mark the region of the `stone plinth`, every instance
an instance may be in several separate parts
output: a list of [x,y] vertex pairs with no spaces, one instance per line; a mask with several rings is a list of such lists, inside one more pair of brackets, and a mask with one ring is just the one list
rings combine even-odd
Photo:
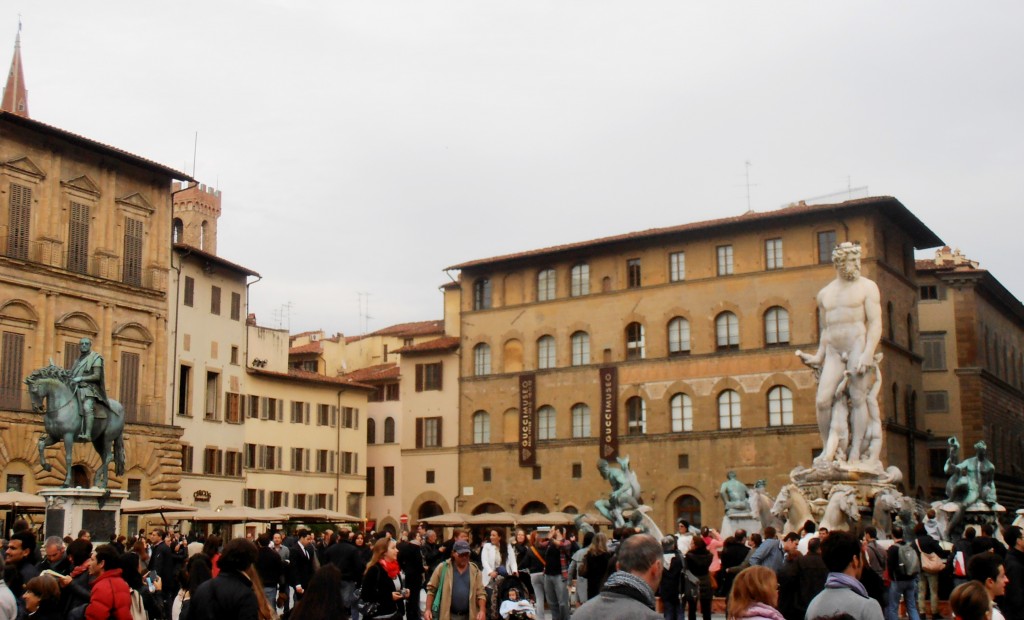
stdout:
[[93,540],[108,541],[111,534],[119,534],[122,499],[128,499],[128,491],[93,488],[77,488],[73,489],[59,488],[42,490],[38,494],[47,501],[44,527],[45,535],[76,538],[80,530],[85,529],[91,533]]
[[758,532],[762,530],[762,522],[752,513],[739,513],[741,514],[727,515],[724,517],[720,531],[720,535],[724,539],[733,535],[737,530],[742,529],[749,533]]

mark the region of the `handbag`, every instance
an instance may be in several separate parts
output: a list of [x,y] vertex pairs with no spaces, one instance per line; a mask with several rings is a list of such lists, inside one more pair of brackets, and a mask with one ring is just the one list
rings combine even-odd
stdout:
[[941,573],[945,567],[945,562],[935,553],[928,553],[921,550],[919,542],[917,544],[918,548],[921,553],[921,565],[924,572],[934,574]]
[[431,609],[432,613],[435,617],[439,615],[444,582],[449,562],[445,561],[442,565],[441,571],[435,596]]
[[379,608],[379,603],[365,600],[362,596],[362,586],[356,589],[353,595],[356,599],[356,607],[360,615],[361,616],[371,618],[375,617]]
[[683,570],[683,594],[686,598],[693,599],[699,598],[700,588],[700,578],[698,577],[688,570]]

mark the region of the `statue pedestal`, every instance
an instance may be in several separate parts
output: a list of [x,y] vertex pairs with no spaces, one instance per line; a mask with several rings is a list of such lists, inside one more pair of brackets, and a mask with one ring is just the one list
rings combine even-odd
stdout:
[[759,518],[752,513],[739,513],[741,514],[726,515],[723,520],[720,533],[723,539],[731,536],[738,530],[743,528],[748,534],[762,531],[762,524]]
[[47,489],[37,493],[47,501],[44,530],[46,536],[70,537],[75,538],[80,530],[85,529],[91,533],[93,540],[106,542],[112,534],[119,534],[122,499],[128,499],[128,491],[95,488],[67,488]]

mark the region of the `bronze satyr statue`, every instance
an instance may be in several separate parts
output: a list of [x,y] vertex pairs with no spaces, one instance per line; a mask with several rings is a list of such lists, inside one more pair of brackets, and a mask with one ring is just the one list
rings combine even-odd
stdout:
[[108,488],[108,466],[113,460],[117,476],[124,475],[125,453],[123,438],[124,410],[120,403],[105,396],[102,357],[91,351],[91,342],[87,337],[80,340],[81,355],[70,372],[52,364],[34,371],[24,380],[28,387],[33,410],[44,414],[44,433],[38,441],[40,463],[44,470],[51,471],[52,467],[46,460],[45,449],[59,442],[64,442],[67,471],[63,487],[70,487],[72,480],[72,449],[75,442],[91,442],[103,461],[94,477],[94,487]]

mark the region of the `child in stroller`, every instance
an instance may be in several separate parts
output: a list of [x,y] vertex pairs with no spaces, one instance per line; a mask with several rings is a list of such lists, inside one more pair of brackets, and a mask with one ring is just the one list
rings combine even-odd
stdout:
[[503,620],[534,620],[536,617],[536,612],[534,607],[527,598],[523,597],[522,591],[517,587],[508,588],[507,597],[502,603],[500,607],[500,615]]

